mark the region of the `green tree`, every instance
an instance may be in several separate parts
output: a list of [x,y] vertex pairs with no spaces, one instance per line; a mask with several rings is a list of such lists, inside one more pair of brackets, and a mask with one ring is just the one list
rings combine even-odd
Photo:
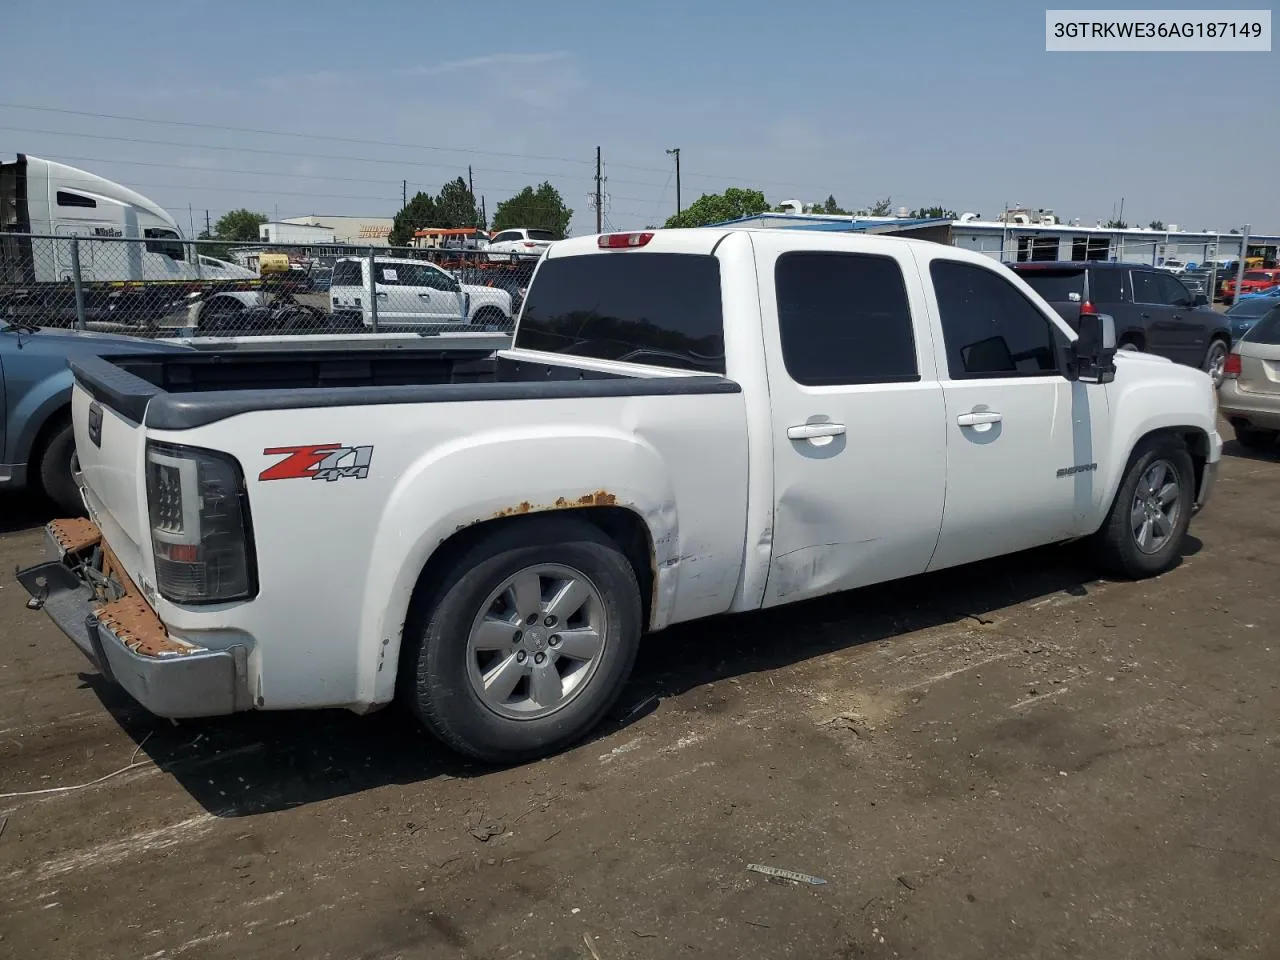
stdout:
[[891,197],[887,197],[879,200],[870,208],[870,216],[889,216],[891,209]]
[[849,211],[842,209],[835,200],[834,195],[829,195],[825,202],[819,206],[815,206],[814,212],[830,215],[850,215]]
[[498,204],[492,219],[492,230],[497,231],[516,228],[526,228],[547,230],[562,238],[566,236],[573,211],[566,206],[558,190],[548,182],[544,182],[536,188],[528,185],[518,193]]
[[1128,223],[1118,219],[1112,219],[1105,222],[1104,227],[1110,229],[1128,229]]
[[683,211],[667,220],[665,226],[669,228],[704,226],[768,212],[771,208],[761,191],[732,187],[720,195],[705,194]]
[[269,220],[266,215],[241,208],[228,212],[218,219],[214,227],[214,238],[227,241],[259,241],[259,226]]
[[437,213],[435,200],[428,194],[419,191],[404,208],[395,215],[391,232],[387,238],[391,246],[408,246],[417,229],[428,226],[436,226]]
[[484,227],[475,198],[464,179],[459,177],[444,184],[435,202],[435,221],[430,225],[443,228]]
[[1150,222],[1149,225],[1149,229],[1156,230],[1165,230],[1165,225],[1162,221],[1157,219]]
[[937,206],[919,208],[911,212],[909,216],[916,219],[948,219],[953,220],[958,219],[958,215],[956,211]]

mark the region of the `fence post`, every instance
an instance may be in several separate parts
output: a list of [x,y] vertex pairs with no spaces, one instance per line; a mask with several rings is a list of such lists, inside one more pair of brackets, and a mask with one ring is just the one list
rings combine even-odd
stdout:
[[72,236],[70,240],[70,247],[72,267],[72,276],[75,296],[76,324],[77,329],[86,330],[85,302],[80,259],[79,240],[78,236]]
[[376,264],[374,247],[370,246],[368,253],[369,277],[370,277],[369,290],[371,329],[374,333],[378,333],[378,306],[376,286]]
[[458,272],[459,292],[458,296],[459,320],[462,325],[467,324],[468,316],[468,296],[464,288],[465,286],[464,279],[467,275],[467,251],[464,246],[459,252],[459,260],[460,268]]

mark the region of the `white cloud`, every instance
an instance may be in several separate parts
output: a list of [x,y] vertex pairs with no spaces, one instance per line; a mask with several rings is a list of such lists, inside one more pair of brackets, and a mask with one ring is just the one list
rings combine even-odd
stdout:
[[398,71],[406,75],[422,76],[437,75],[472,70],[481,70],[504,66],[516,66],[539,65],[563,61],[569,58],[568,52],[553,52],[507,53],[490,54],[432,64],[420,64]]

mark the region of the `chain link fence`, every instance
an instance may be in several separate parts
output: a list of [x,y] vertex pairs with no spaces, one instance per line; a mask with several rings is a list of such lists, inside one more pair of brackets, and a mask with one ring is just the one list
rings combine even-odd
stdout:
[[411,247],[283,244],[43,235],[0,232],[0,318],[8,322],[155,337],[231,337],[338,334],[511,335],[542,246],[526,250],[527,244],[495,244],[492,249],[477,239]]

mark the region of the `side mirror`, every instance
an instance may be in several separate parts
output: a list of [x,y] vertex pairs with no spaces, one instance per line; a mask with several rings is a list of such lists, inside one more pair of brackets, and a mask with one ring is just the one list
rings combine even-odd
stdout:
[[1074,371],[1077,379],[1088,382],[1107,383],[1114,380],[1115,371],[1116,335],[1114,317],[1104,314],[1082,314],[1078,322],[1078,337],[1073,346]]
[[1193,296],[1193,300],[1192,302],[1194,307],[1201,307],[1209,305],[1208,297],[1202,293],[1198,293]]

